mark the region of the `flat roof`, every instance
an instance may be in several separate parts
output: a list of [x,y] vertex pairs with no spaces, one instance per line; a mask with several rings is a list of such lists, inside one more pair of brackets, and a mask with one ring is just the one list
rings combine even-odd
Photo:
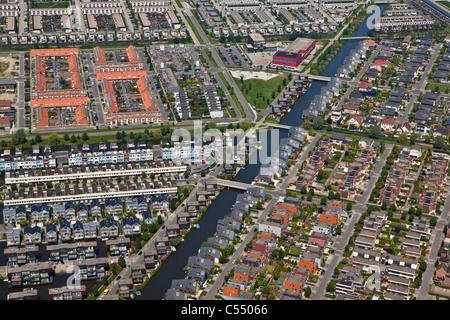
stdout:
[[303,50],[307,50],[310,46],[315,40],[314,39],[302,38],[299,37],[286,48],[282,51],[292,52],[293,53],[298,53]]
[[264,37],[259,33],[250,33],[248,36],[252,38],[254,42],[255,41],[265,41]]

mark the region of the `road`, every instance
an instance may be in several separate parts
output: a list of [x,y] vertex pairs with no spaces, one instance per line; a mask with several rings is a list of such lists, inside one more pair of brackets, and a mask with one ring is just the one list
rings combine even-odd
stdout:
[[[90,79],[90,81],[87,81],[87,86],[86,90],[90,93],[91,91],[94,101],[91,103],[95,104],[95,109],[97,110],[97,114],[98,118],[97,122],[99,129],[107,128],[105,120],[105,116],[103,108],[100,94],[98,89],[98,85],[96,76],[94,64],[93,59],[94,61],[93,52],[83,51],[81,56],[85,58],[85,62],[87,62],[88,72],[88,76]],[[90,120],[93,121],[93,119]]]
[[234,266],[232,261],[241,258],[247,243],[252,239],[255,232],[255,226],[258,226],[258,223],[265,221],[274,206],[276,205],[277,201],[281,195],[285,195],[287,188],[294,178],[303,162],[305,161],[308,156],[310,151],[315,147],[322,135],[321,133],[317,133],[311,140],[302,151],[296,161],[296,164],[290,167],[288,174],[283,181],[277,186],[276,190],[266,190],[266,192],[273,195],[272,199],[267,204],[265,208],[256,221],[255,225],[247,228],[249,232],[238,246],[236,246],[235,251],[229,259],[229,262],[222,267],[222,272],[217,277],[213,285],[209,287],[206,295],[201,297],[202,300],[213,300],[218,291],[222,286],[226,275],[228,275]]
[[[230,85],[234,90],[235,95],[242,106],[246,116],[241,118],[250,121],[254,121],[257,117],[256,113],[251,107],[236,84],[233,78],[224,64],[223,61],[218,54],[214,45],[212,45],[207,36],[191,12],[192,8],[188,6],[182,9],[177,8],[181,15],[183,20],[185,21],[184,13],[188,16],[199,35],[205,45],[205,47],[209,49],[212,55],[212,59],[216,61],[218,68],[211,68],[209,71],[213,73],[222,72],[225,78]],[[195,39],[195,34],[188,28],[188,29]],[[199,41],[194,40],[195,45],[199,44]],[[189,27],[188,23],[186,27]]]
[[[359,84],[362,77],[367,71],[384,46],[382,45],[378,45],[376,49],[372,53],[371,55],[360,69],[356,77],[351,80],[352,81],[347,82],[348,86],[347,90],[345,92],[341,98],[339,100],[337,105],[332,108],[334,110],[341,110],[343,105],[350,95],[358,85]],[[329,115],[330,117],[332,113],[330,111]]]
[[414,296],[419,300],[432,300],[436,299],[428,294],[429,287],[432,282],[435,270],[435,262],[438,257],[438,252],[440,248],[441,244],[444,239],[444,234],[443,232],[444,228],[448,223],[448,213],[450,210],[450,187],[446,187],[446,192],[447,190],[444,206],[442,209],[442,213],[439,217],[436,225],[434,229],[431,234],[429,244],[431,244],[431,249],[429,246],[430,253],[426,256],[428,259],[427,264],[427,268],[422,275],[422,284],[418,290],[417,289]]
[[310,297],[311,300],[322,300],[323,297],[326,291],[326,287],[334,273],[334,270],[342,259],[345,247],[354,231],[354,227],[360,217],[366,210],[366,206],[367,202],[385,163],[387,158],[393,149],[393,144],[387,144],[383,153],[375,164],[371,172],[371,177],[362,195],[357,198],[357,204],[352,207],[352,217],[345,224],[340,235],[335,242],[334,247],[335,252],[329,256],[326,262],[324,275],[319,277],[318,281],[312,289],[312,293]]
[[430,59],[425,67],[424,71],[420,73],[420,80],[414,84],[412,88],[409,91],[410,95],[410,99],[406,106],[404,111],[397,119],[397,124],[401,124],[408,121],[408,117],[412,110],[414,105],[420,94],[425,92],[425,88],[428,80],[428,76],[432,69],[434,63],[439,55],[442,44],[435,44],[432,50]]

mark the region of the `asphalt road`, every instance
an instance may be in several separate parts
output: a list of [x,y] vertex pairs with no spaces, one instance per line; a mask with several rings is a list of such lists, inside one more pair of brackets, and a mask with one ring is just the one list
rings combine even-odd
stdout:
[[342,259],[345,247],[354,231],[354,227],[360,217],[366,210],[366,205],[374,187],[388,156],[392,152],[393,145],[387,144],[384,152],[376,162],[371,172],[371,177],[362,195],[357,198],[356,203],[352,208],[352,217],[345,224],[340,235],[337,239],[333,246],[335,251],[334,254],[330,254],[326,262],[324,275],[319,277],[318,281],[312,289],[312,293],[310,297],[311,300],[322,300],[323,297],[326,291],[326,287],[334,273],[334,270]]

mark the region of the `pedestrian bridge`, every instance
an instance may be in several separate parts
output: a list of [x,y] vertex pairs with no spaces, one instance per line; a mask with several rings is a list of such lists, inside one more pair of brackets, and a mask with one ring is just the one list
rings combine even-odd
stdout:
[[304,74],[300,74],[300,76],[304,76],[307,77],[312,80],[319,81],[329,82],[331,81],[331,77],[329,77],[317,75]]
[[264,124],[275,128],[288,130],[292,128],[292,126],[285,125],[281,124],[265,123]]
[[343,37],[339,39],[341,40],[357,40],[370,39],[370,37],[366,36],[357,36],[353,37]]
[[250,184],[234,181],[227,180],[223,179],[216,179],[217,185],[218,185],[226,187],[245,191],[249,188],[252,188],[256,186]]

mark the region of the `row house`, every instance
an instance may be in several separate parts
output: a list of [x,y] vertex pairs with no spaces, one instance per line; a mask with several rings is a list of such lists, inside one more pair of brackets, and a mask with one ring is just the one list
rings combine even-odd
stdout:
[[219,237],[209,237],[207,240],[207,244],[219,249],[228,249],[229,245],[229,242],[226,240]]
[[436,209],[437,202],[440,194],[439,190],[441,189],[446,179],[448,164],[449,163],[448,159],[441,156],[436,156],[438,157],[433,157],[431,167],[427,171],[427,177],[424,183],[424,190],[419,198],[418,208],[421,208],[424,214],[434,214]]
[[140,284],[144,282],[147,273],[144,262],[140,264],[133,264],[131,268],[131,276],[133,284]]
[[11,227],[13,226],[8,225],[7,227],[6,225],[6,237],[7,245],[8,247],[15,246],[19,246],[21,243],[21,231],[20,227],[16,228]]
[[59,242],[58,241],[58,231],[56,225],[55,225],[52,223],[50,223],[50,224],[46,226],[46,233],[45,231],[46,236],[47,244],[51,244]]
[[52,300],[83,300],[86,296],[86,286],[84,285],[80,285],[82,286],[77,287],[79,286],[67,287],[68,286],[57,288],[50,288],[49,291],[49,299]]
[[23,205],[16,207],[5,207],[3,210],[3,223],[6,224],[12,224],[19,223],[24,220],[27,220],[27,216],[26,207]]
[[171,239],[176,238],[181,236],[181,233],[179,225],[176,223],[171,223],[166,225],[166,233],[169,239]]
[[191,223],[189,213],[185,212],[181,212],[177,214],[177,223],[181,231],[182,230],[186,230],[190,227]]
[[48,222],[50,219],[50,208],[49,206],[45,204],[40,204],[42,205],[33,205],[31,208],[30,216],[32,224],[33,223],[44,222]]
[[359,293],[365,289],[366,283],[363,276],[358,273],[341,273],[336,283],[335,290],[337,294],[343,294],[348,296],[359,297]]
[[106,274],[106,271],[109,266],[109,259],[106,257],[102,258],[93,259],[85,260],[78,260],[73,264],[79,268],[79,274],[80,280],[99,280],[103,279]]
[[111,220],[101,220],[99,223],[99,227],[100,235],[103,239],[114,238],[118,236],[119,234],[119,226],[117,221],[113,219],[109,219]]
[[40,244],[42,241],[42,232],[40,227],[36,226],[32,227],[29,226],[24,228],[23,233],[23,244],[25,245]]
[[126,211],[130,212],[143,213],[147,211],[148,209],[148,205],[147,200],[144,196],[141,196],[137,197],[129,197],[125,198],[125,205]]
[[318,269],[322,262],[322,256],[318,254],[310,253],[306,252],[301,254],[298,260],[298,267],[308,268],[310,272],[314,274],[315,273],[316,273]]
[[132,217],[127,217],[122,220],[122,229],[123,233],[125,236],[129,236],[140,235],[141,233],[141,223],[140,219],[135,216],[130,216]]
[[149,249],[144,250],[143,255],[145,267],[147,269],[156,269],[159,265],[159,259],[158,254],[155,247],[152,247]]
[[368,249],[373,249],[376,240],[378,235],[378,232],[371,230],[364,230],[363,228],[355,240],[354,242],[356,246]]
[[308,239],[308,244],[310,244],[317,245],[321,247],[325,247],[325,246],[329,240],[329,235],[325,233],[312,231],[312,232]]
[[143,148],[136,147],[138,148],[132,149],[115,150],[88,152],[73,152],[68,155],[68,162],[69,166],[85,167],[91,165],[103,165],[107,164],[130,163],[153,161],[154,160],[153,153],[153,149],[145,147]]
[[15,248],[17,247],[9,248],[5,248],[3,253],[6,260],[6,266],[11,267],[20,266],[25,264],[36,263],[39,252],[38,246],[29,245],[23,248]]
[[96,252],[98,248],[96,241],[91,241],[89,242],[80,242],[76,243],[62,244],[50,245],[46,247],[48,256],[50,261],[64,261],[82,259],[92,259],[96,257]]
[[368,272],[374,268],[378,268],[381,264],[381,253],[359,246],[355,246],[351,256],[352,257],[351,264],[356,267],[361,268],[365,271]]
[[169,238],[166,236],[159,236],[155,241],[155,246],[158,256],[164,256],[169,253],[171,252],[169,241]]
[[239,232],[241,231],[241,223],[235,220],[231,219],[219,219],[216,226],[217,230],[217,232],[220,228],[224,228],[231,231],[240,233]]
[[125,278],[127,279],[119,279],[118,282],[118,293],[120,297],[121,295],[124,299],[128,300],[132,298],[132,294],[134,290],[133,280],[129,278]]
[[4,150],[0,157],[0,171],[14,171],[24,169],[35,169],[56,168],[56,159],[51,155],[21,155],[23,156],[10,155],[8,150]]
[[48,284],[53,283],[54,273],[51,263],[45,262],[46,263],[34,264],[29,264],[12,268],[8,268],[7,277],[9,281],[9,286],[12,287],[33,286],[38,285],[44,285]]
[[121,199],[119,198],[109,198],[105,200],[105,213],[112,216],[116,216],[123,213],[123,203]]
[[188,259],[187,267],[189,268],[193,267],[201,269],[208,273],[209,273],[213,270],[215,266],[214,263],[207,259],[197,256],[190,256]]
[[153,212],[155,210],[160,213],[167,212],[169,209],[169,201],[167,196],[165,195],[155,195],[150,198],[150,208]]
[[194,296],[197,294],[199,287],[199,283],[196,281],[192,279],[174,279],[176,280],[172,280],[171,287],[171,289],[173,289],[181,292],[185,294]]
[[218,264],[221,257],[222,257],[222,252],[217,249],[210,247],[201,247],[198,251],[198,256],[209,260],[215,263],[216,264]]
[[37,289],[35,289],[29,288],[22,291],[16,292],[10,292],[7,297],[8,300],[38,300],[38,293]]
[[201,285],[207,280],[208,273],[198,268],[190,268],[188,271],[187,275],[187,279],[193,280],[197,282]]
[[130,238],[124,237],[117,237],[119,238],[107,240],[105,243],[106,244],[106,248],[111,256],[120,256],[118,255],[124,256],[127,254],[129,249],[131,245]]

